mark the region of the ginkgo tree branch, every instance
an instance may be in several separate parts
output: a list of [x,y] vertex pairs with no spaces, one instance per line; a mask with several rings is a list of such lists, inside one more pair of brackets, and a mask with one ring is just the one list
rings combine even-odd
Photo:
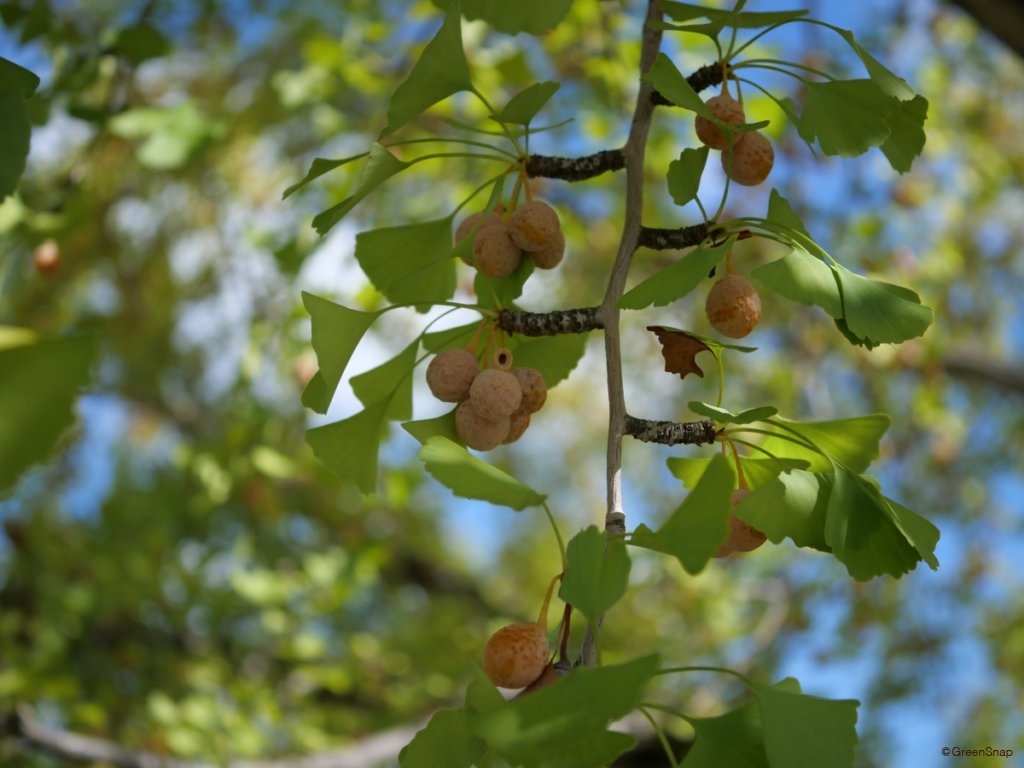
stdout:
[[716,442],[717,432],[712,421],[707,419],[692,422],[655,421],[634,417],[627,414],[625,421],[625,432],[639,441],[670,445],[686,444],[695,445],[702,445]]
[[[608,172],[623,170],[626,166],[626,147],[616,149],[602,150],[590,155],[573,158],[532,154],[522,159],[528,176],[558,179],[571,182],[585,181]],[[719,61],[701,67],[686,78],[690,86],[697,92],[722,82],[722,65]],[[654,106],[675,106],[672,102],[658,92],[649,87],[644,87],[645,98]]]

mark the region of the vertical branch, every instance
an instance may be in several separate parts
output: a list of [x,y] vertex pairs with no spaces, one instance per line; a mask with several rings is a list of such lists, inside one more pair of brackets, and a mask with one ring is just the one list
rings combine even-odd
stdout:
[[[622,443],[626,428],[626,407],[624,395],[618,301],[623,294],[633,255],[639,245],[642,221],[645,150],[654,109],[653,90],[649,84],[641,82],[626,144],[623,148],[626,183],[625,209],[622,235],[603,301],[597,311],[597,317],[604,329],[609,415],[606,468],[607,496],[605,530],[607,537],[625,535],[626,523],[622,499]],[[662,35],[650,22],[661,18],[660,0],[649,0],[643,27],[639,74],[643,75],[651,69],[660,48]],[[579,664],[594,667],[596,660],[595,627],[591,627],[584,638]]]
[[[607,451],[607,488],[606,531],[609,535],[625,534],[625,516],[622,503],[621,455],[626,415],[623,382],[618,302],[623,294],[633,255],[639,244],[642,220],[645,149],[654,109],[651,85],[641,81],[627,142],[623,149],[625,160],[626,192],[623,232],[604,298],[598,310],[598,316],[604,327],[607,379],[610,412]],[[639,68],[642,75],[652,67],[661,44],[662,33],[648,22],[660,18],[660,0],[649,0],[643,31],[642,46]]]

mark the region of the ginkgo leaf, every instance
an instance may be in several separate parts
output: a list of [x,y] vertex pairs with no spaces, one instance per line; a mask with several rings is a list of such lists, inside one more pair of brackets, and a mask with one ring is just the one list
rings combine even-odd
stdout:
[[641,80],[648,83],[663,96],[676,105],[708,118],[714,118],[704,102],[671,60],[665,53],[658,53],[654,64],[648,72],[642,76]]
[[739,708],[715,717],[706,718],[686,717],[695,732],[695,740],[683,763],[684,768],[721,768],[725,766],[732,768],[775,768],[769,764],[765,755],[760,705],[756,699],[750,699]]
[[854,763],[855,750],[858,740],[856,729],[858,701],[850,699],[834,700],[803,694],[792,678],[770,686],[757,684],[754,689],[760,703],[761,721],[765,754],[771,768],[850,768]]
[[631,565],[625,546],[621,538],[608,538],[595,526],[590,526],[574,536],[567,544],[567,568],[560,585],[559,598],[572,606],[591,622],[596,622],[598,617],[614,605],[625,593],[628,583]]
[[288,197],[317,178],[337,168],[365,157],[369,154],[365,152],[342,159],[315,158],[312,162],[309,170],[305,176],[299,181],[286,188],[282,195],[282,200]]
[[503,109],[492,117],[496,122],[528,125],[559,89],[561,84],[553,80],[534,84],[513,96]]
[[385,399],[346,419],[308,430],[305,437],[318,459],[343,480],[354,482],[364,494],[372,493],[376,488],[379,446],[383,427],[387,420],[389,401]]
[[901,174],[910,171],[914,159],[922,154],[926,141],[924,126],[928,110],[928,100],[921,96],[916,96],[912,100],[899,103],[899,108],[888,116],[887,125],[890,129],[890,137],[879,147],[889,161],[892,168]]
[[913,290],[860,276],[837,264],[834,269],[841,285],[843,306],[843,320],[852,340],[869,348],[884,343],[897,343],[920,336],[928,329],[933,319],[932,310],[920,303],[920,298]]
[[4,117],[0,122],[0,201],[13,193],[24,170],[30,147],[31,123],[25,102],[33,96],[40,82],[35,74],[0,56],[0,112]]
[[505,472],[472,454],[464,447],[444,437],[431,437],[419,452],[426,469],[431,475],[458,496],[486,501],[518,510],[543,503],[546,497]]
[[539,337],[528,337],[518,340],[513,349],[513,367],[531,367],[540,371],[549,389],[568,377],[582,358],[586,348],[587,334],[564,334],[555,336]]
[[697,574],[703,569],[714,553],[728,536],[728,516],[730,509],[730,497],[735,486],[736,474],[728,460],[719,454],[711,460],[699,481],[682,503],[656,532],[641,524],[630,539],[629,544],[675,556],[689,574]]
[[685,205],[696,198],[710,150],[706,145],[699,148],[687,148],[682,151],[679,158],[670,162],[667,173],[667,180],[669,192],[675,204],[679,206]]
[[[776,456],[805,459],[812,471],[832,471],[832,462],[838,462],[857,472],[863,472],[879,454],[880,440],[891,424],[891,418],[885,414],[877,413],[841,419],[801,422],[780,417],[775,420],[784,426],[777,437],[769,436],[762,441],[761,447]],[[795,434],[798,439],[795,443],[786,433]],[[804,445],[799,444],[799,439],[803,439]]]
[[709,273],[727,254],[735,242],[735,237],[730,237],[724,242],[717,245],[705,245],[690,251],[668,267],[646,279],[625,293],[618,302],[619,307],[625,309],[642,309],[652,305],[664,306],[687,295],[708,277]]
[[410,167],[411,163],[400,160],[380,144],[373,144],[368,154],[367,159],[354,188],[349,196],[337,204],[315,216],[312,223],[317,232],[322,235],[326,234],[364,198],[393,176]]
[[392,302],[398,304],[414,304],[424,307],[451,299],[456,287],[456,267],[452,252],[451,217],[443,219],[381,228],[361,233],[356,236],[355,257],[365,273],[381,293]]
[[818,305],[834,318],[843,317],[842,296],[837,278],[831,266],[803,249],[797,248],[782,258],[754,269],[750,275],[753,280],[787,299],[808,305]]
[[737,414],[723,408],[698,401],[690,401],[687,407],[694,413],[705,416],[721,424],[735,424],[742,425],[764,420],[775,416],[778,412],[774,406],[759,406],[743,410]]
[[[513,35],[522,32],[534,35],[541,35],[555,28],[566,16],[573,0],[519,0],[512,2],[505,0],[462,0],[461,4],[464,15],[470,20],[481,19],[498,31]],[[443,8],[449,6],[451,0],[433,0],[434,4]]]
[[365,407],[386,398],[390,403],[387,418],[391,420],[409,419],[412,415],[412,393],[413,387],[412,372],[417,361],[419,342],[415,341],[393,358],[373,369],[352,377],[350,383],[354,392]]
[[443,754],[445,768],[471,768],[478,765],[478,760],[489,748],[480,738],[473,734],[468,725],[469,712],[463,708],[458,709],[443,709],[434,713],[425,727],[416,733],[411,742],[399,752],[399,765],[403,768],[438,768],[438,756]]
[[322,413],[326,411],[350,359],[363,335],[381,312],[363,312],[351,309],[311,294],[302,292],[303,303],[312,320],[312,345],[318,360],[320,382],[316,385],[314,405],[323,405]]
[[850,157],[862,154],[872,147],[881,146],[889,137],[892,130],[888,123],[889,116],[899,108],[899,101],[885,93],[872,79],[834,80],[806,84],[807,95],[797,128],[800,135],[809,145],[817,142],[823,154]]
[[431,437],[444,437],[454,442],[460,440],[455,428],[454,410],[434,418],[403,422],[402,427],[420,443],[425,444]]
[[387,113],[388,124],[381,133],[381,137],[387,136],[438,102],[457,92],[472,90],[472,83],[463,47],[461,31],[460,3],[456,0],[451,5],[439,30],[428,44],[405,80],[398,86],[390,100]]
[[[833,483],[831,474],[809,472],[792,469],[787,471],[779,472],[768,483],[756,488],[735,507],[734,514],[762,532],[774,543],[778,544],[788,537],[798,546],[830,551],[824,532],[828,505]],[[749,461],[744,461],[743,466],[749,482]]]
[[666,372],[677,373],[682,379],[692,372],[703,378],[703,371],[696,362],[696,355],[703,351],[711,351],[710,347],[703,339],[687,332],[658,326],[648,326],[648,330],[652,331],[657,337],[661,345],[664,359]]

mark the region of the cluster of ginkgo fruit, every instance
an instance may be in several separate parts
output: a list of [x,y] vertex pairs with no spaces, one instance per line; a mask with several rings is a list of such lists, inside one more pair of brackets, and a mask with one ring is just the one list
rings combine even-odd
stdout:
[[547,397],[546,383],[539,370],[529,367],[512,367],[512,353],[503,347],[495,351],[489,366],[482,369],[476,354],[466,347],[443,350],[431,360],[426,372],[427,384],[433,395],[443,402],[458,404],[455,414],[455,425],[458,436],[468,448],[484,451],[518,440],[528,428],[532,414],[542,407]]
[[549,204],[538,200],[530,200],[520,204],[508,215],[501,203],[491,211],[471,214],[458,225],[454,237],[456,245],[472,234],[472,265],[488,277],[503,278],[513,274],[527,255],[539,269],[553,269],[563,260],[566,242],[557,213]]
[[[774,151],[770,141],[758,131],[729,131],[703,116],[697,115],[694,125],[698,139],[712,149],[720,150],[723,168],[728,178],[741,185],[752,186],[760,184],[767,178],[774,164]],[[716,282],[707,296],[705,309],[709,322],[716,331],[731,338],[743,338],[755,328],[761,316],[761,301],[756,289],[747,278],[733,272],[730,258],[726,275]],[[742,104],[731,96],[726,83],[720,93],[704,103],[717,120],[728,125],[744,125],[746,119]]]

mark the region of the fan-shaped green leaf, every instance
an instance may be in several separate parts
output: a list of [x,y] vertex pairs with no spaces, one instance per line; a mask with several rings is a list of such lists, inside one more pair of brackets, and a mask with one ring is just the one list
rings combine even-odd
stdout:
[[305,437],[318,459],[341,479],[354,482],[364,494],[368,494],[376,490],[379,445],[384,424],[386,423],[389,403],[386,399],[381,401],[346,419],[308,430]]
[[709,153],[709,147],[703,146],[697,149],[689,148],[682,150],[679,158],[670,162],[667,174],[667,180],[669,192],[675,204],[681,206],[685,205],[696,198]]
[[368,153],[363,153],[338,160],[323,158],[316,158],[313,160],[309,170],[305,176],[299,181],[285,189],[282,195],[282,199],[286,198],[315,179],[337,168],[359,159],[367,157]]
[[631,562],[621,538],[608,539],[596,526],[590,526],[577,534],[569,541],[566,548],[568,564],[559,589],[559,598],[570,604],[591,622],[596,622],[599,616],[608,610],[626,593],[631,567]]
[[838,281],[832,267],[817,257],[800,248],[796,248],[784,257],[759,267],[752,271],[751,278],[769,289],[790,300],[809,305],[819,306],[834,318],[842,317],[842,297]]
[[663,53],[659,53],[650,71],[642,76],[642,80],[651,84],[653,88],[674,104],[709,118],[713,116],[700,97],[668,56]]
[[816,82],[807,84],[807,96],[798,126],[799,135],[810,145],[817,141],[823,154],[850,157],[862,154],[870,148],[883,145],[889,137],[892,129],[888,123],[889,118],[899,107],[898,100],[888,95],[871,79]]
[[[519,0],[512,2],[505,0],[462,0],[462,8],[466,18],[472,20],[481,19],[499,31],[512,35],[525,32],[532,35],[542,35],[554,29],[566,16],[573,0]],[[452,0],[433,0],[434,4],[440,7],[448,7]]]
[[350,383],[354,392],[365,407],[384,399],[390,402],[387,418],[391,420],[409,419],[412,415],[412,372],[417,361],[418,341],[415,341],[390,360],[373,369],[352,377]]
[[900,173],[904,173],[910,170],[914,159],[922,153],[926,140],[924,125],[928,110],[928,100],[921,96],[915,96],[912,100],[901,102],[898,108],[887,118],[887,125],[890,129],[890,135],[880,148],[889,161],[892,168]]
[[843,304],[843,318],[850,333],[865,346],[870,347],[883,343],[897,343],[920,336],[925,332],[932,322],[933,314],[931,309],[921,305],[919,296],[909,289],[860,276],[836,264],[834,270],[841,284]]
[[[831,474],[790,470],[779,473],[765,485],[756,488],[736,506],[734,512],[738,517],[766,534],[771,541],[778,544],[788,537],[798,546],[830,551],[824,533],[827,509],[833,483]],[[743,463],[745,475],[749,475],[749,459]]]
[[398,304],[436,304],[450,299],[456,287],[456,268],[452,253],[452,218],[448,218],[425,222],[388,227],[361,233],[356,237],[355,256],[362,269],[380,292],[392,302]]
[[730,237],[727,241],[717,246],[706,245],[695,249],[686,254],[668,267],[643,281],[624,294],[619,301],[619,307],[626,309],[642,309],[652,305],[663,306],[681,298],[697,287],[701,281],[707,278],[711,269],[723,259],[735,242],[735,237]]
[[732,768],[776,768],[769,764],[765,755],[760,705],[756,699],[751,699],[740,707],[720,716],[708,718],[686,717],[695,732],[695,740],[683,763],[684,768],[721,768],[726,765]]
[[858,700],[831,700],[788,690],[788,680],[772,686],[758,685],[754,689],[760,702],[761,720],[765,753],[772,768],[850,768],[854,765],[854,753],[858,738],[856,731]]
[[373,144],[369,152],[366,162],[351,194],[341,202],[317,215],[313,220],[313,226],[319,234],[324,235],[352,210],[366,196],[393,176],[410,167],[411,163],[399,160],[381,144]]
[[420,457],[431,475],[458,496],[486,501],[519,510],[542,503],[546,497],[515,478],[472,454],[464,447],[444,437],[434,437],[427,440],[420,452]]
[[515,95],[500,112],[493,116],[493,119],[501,123],[528,125],[559,89],[561,84],[552,80],[533,84]]

